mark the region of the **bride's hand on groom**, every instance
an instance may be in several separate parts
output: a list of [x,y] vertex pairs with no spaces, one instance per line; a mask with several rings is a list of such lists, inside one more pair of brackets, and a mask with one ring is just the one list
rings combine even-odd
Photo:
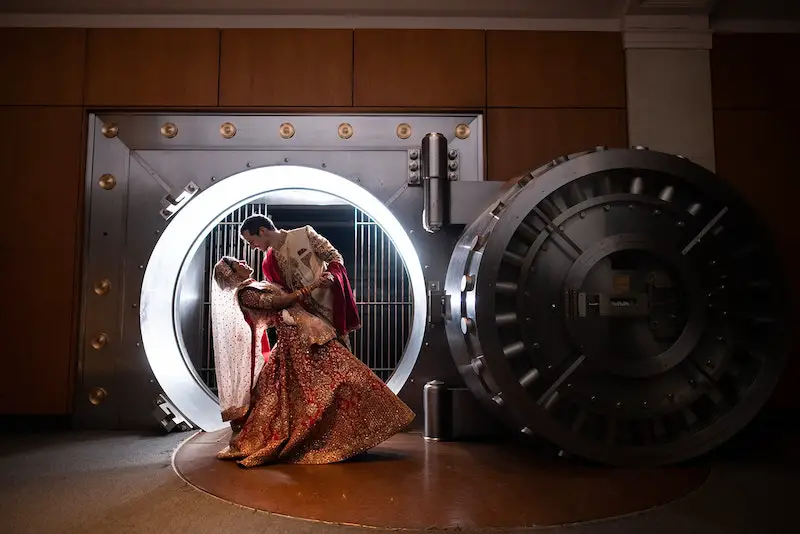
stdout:
[[333,277],[330,273],[324,272],[320,276],[316,283],[317,287],[326,288],[331,286],[334,282]]

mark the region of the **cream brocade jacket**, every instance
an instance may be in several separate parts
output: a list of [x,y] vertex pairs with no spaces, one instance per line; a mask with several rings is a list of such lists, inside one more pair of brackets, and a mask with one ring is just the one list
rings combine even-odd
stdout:
[[[306,226],[293,230],[280,230],[284,237],[283,243],[279,248],[273,249],[276,260],[285,284],[289,292],[298,290],[316,281],[327,268],[328,264],[334,262],[344,265],[343,258],[336,248],[324,237],[316,232],[311,226]],[[309,311],[333,324],[333,294],[329,288],[319,288],[311,291],[311,299],[306,301]]]

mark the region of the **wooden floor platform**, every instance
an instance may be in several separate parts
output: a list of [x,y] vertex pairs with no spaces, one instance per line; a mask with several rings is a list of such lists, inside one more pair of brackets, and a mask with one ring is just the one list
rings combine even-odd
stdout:
[[245,470],[233,462],[217,460],[214,455],[228,444],[229,430],[212,433],[199,433],[180,446],[174,457],[174,468],[189,484],[225,500],[248,507],[286,516],[326,522],[388,528],[500,528],[565,524],[618,516],[665,504],[680,498],[703,484],[710,470],[703,466],[627,469],[589,466],[567,461],[544,460],[528,448],[512,443],[426,443],[419,434],[407,433],[398,435],[354,460],[337,464],[319,466],[277,465]]

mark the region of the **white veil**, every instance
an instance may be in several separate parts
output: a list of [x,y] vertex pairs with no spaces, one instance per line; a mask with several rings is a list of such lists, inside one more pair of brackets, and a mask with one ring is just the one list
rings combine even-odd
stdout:
[[261,351],[261,331],[248,323],[239,304],[237,296],[240,285],[234,280],[232,271],[227,265],[223,264],[231,272],[229,277],[215,269],[215,274],[221,274],[219,282],[213,278],[211,282],[211,312],[213,345],[219,401],[223,421],[235,420],[247,414],[250,406],[251,391],[264,363]]

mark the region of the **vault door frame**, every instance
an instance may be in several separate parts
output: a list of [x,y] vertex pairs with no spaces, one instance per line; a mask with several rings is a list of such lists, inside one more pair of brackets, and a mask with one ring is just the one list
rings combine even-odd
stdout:
[[[153,427],[153,401],[161,391],[143,351],[138,320],[142,277],[153,249],[173,210],[179,210],[196,195],[219,180],[248,169],[285,164],[323,169],[358,184],[386,205],[406,230],[423,267],[426,287],[439,287],[444,281],[450,255],[442,251],[453,249],[462,227],[447,227],[432,235],[422,229],[422,190],[416,186],[418,168],[416,164],[421,139],[428,132],[442,132],[458,155],[453,185],[462,185],[466,195],[476,190],[467,186],[484,180],[484,141],[483,118],[480,114],[430,115],[208,115],[132,113],[128,114],[90,114],[87,156],[85,234],[79,362],[72,423],[82,428],[134,429]],[[425,337],[412,369],[399,395],[419,414],[422,406],[422,385],[433,378],[462,382],[449,353],[442,325],[428,324],[423,331],[411,334]],[[479,213],[484,202],[469,211]],[[459,214],[465,210],[462,193]]]

